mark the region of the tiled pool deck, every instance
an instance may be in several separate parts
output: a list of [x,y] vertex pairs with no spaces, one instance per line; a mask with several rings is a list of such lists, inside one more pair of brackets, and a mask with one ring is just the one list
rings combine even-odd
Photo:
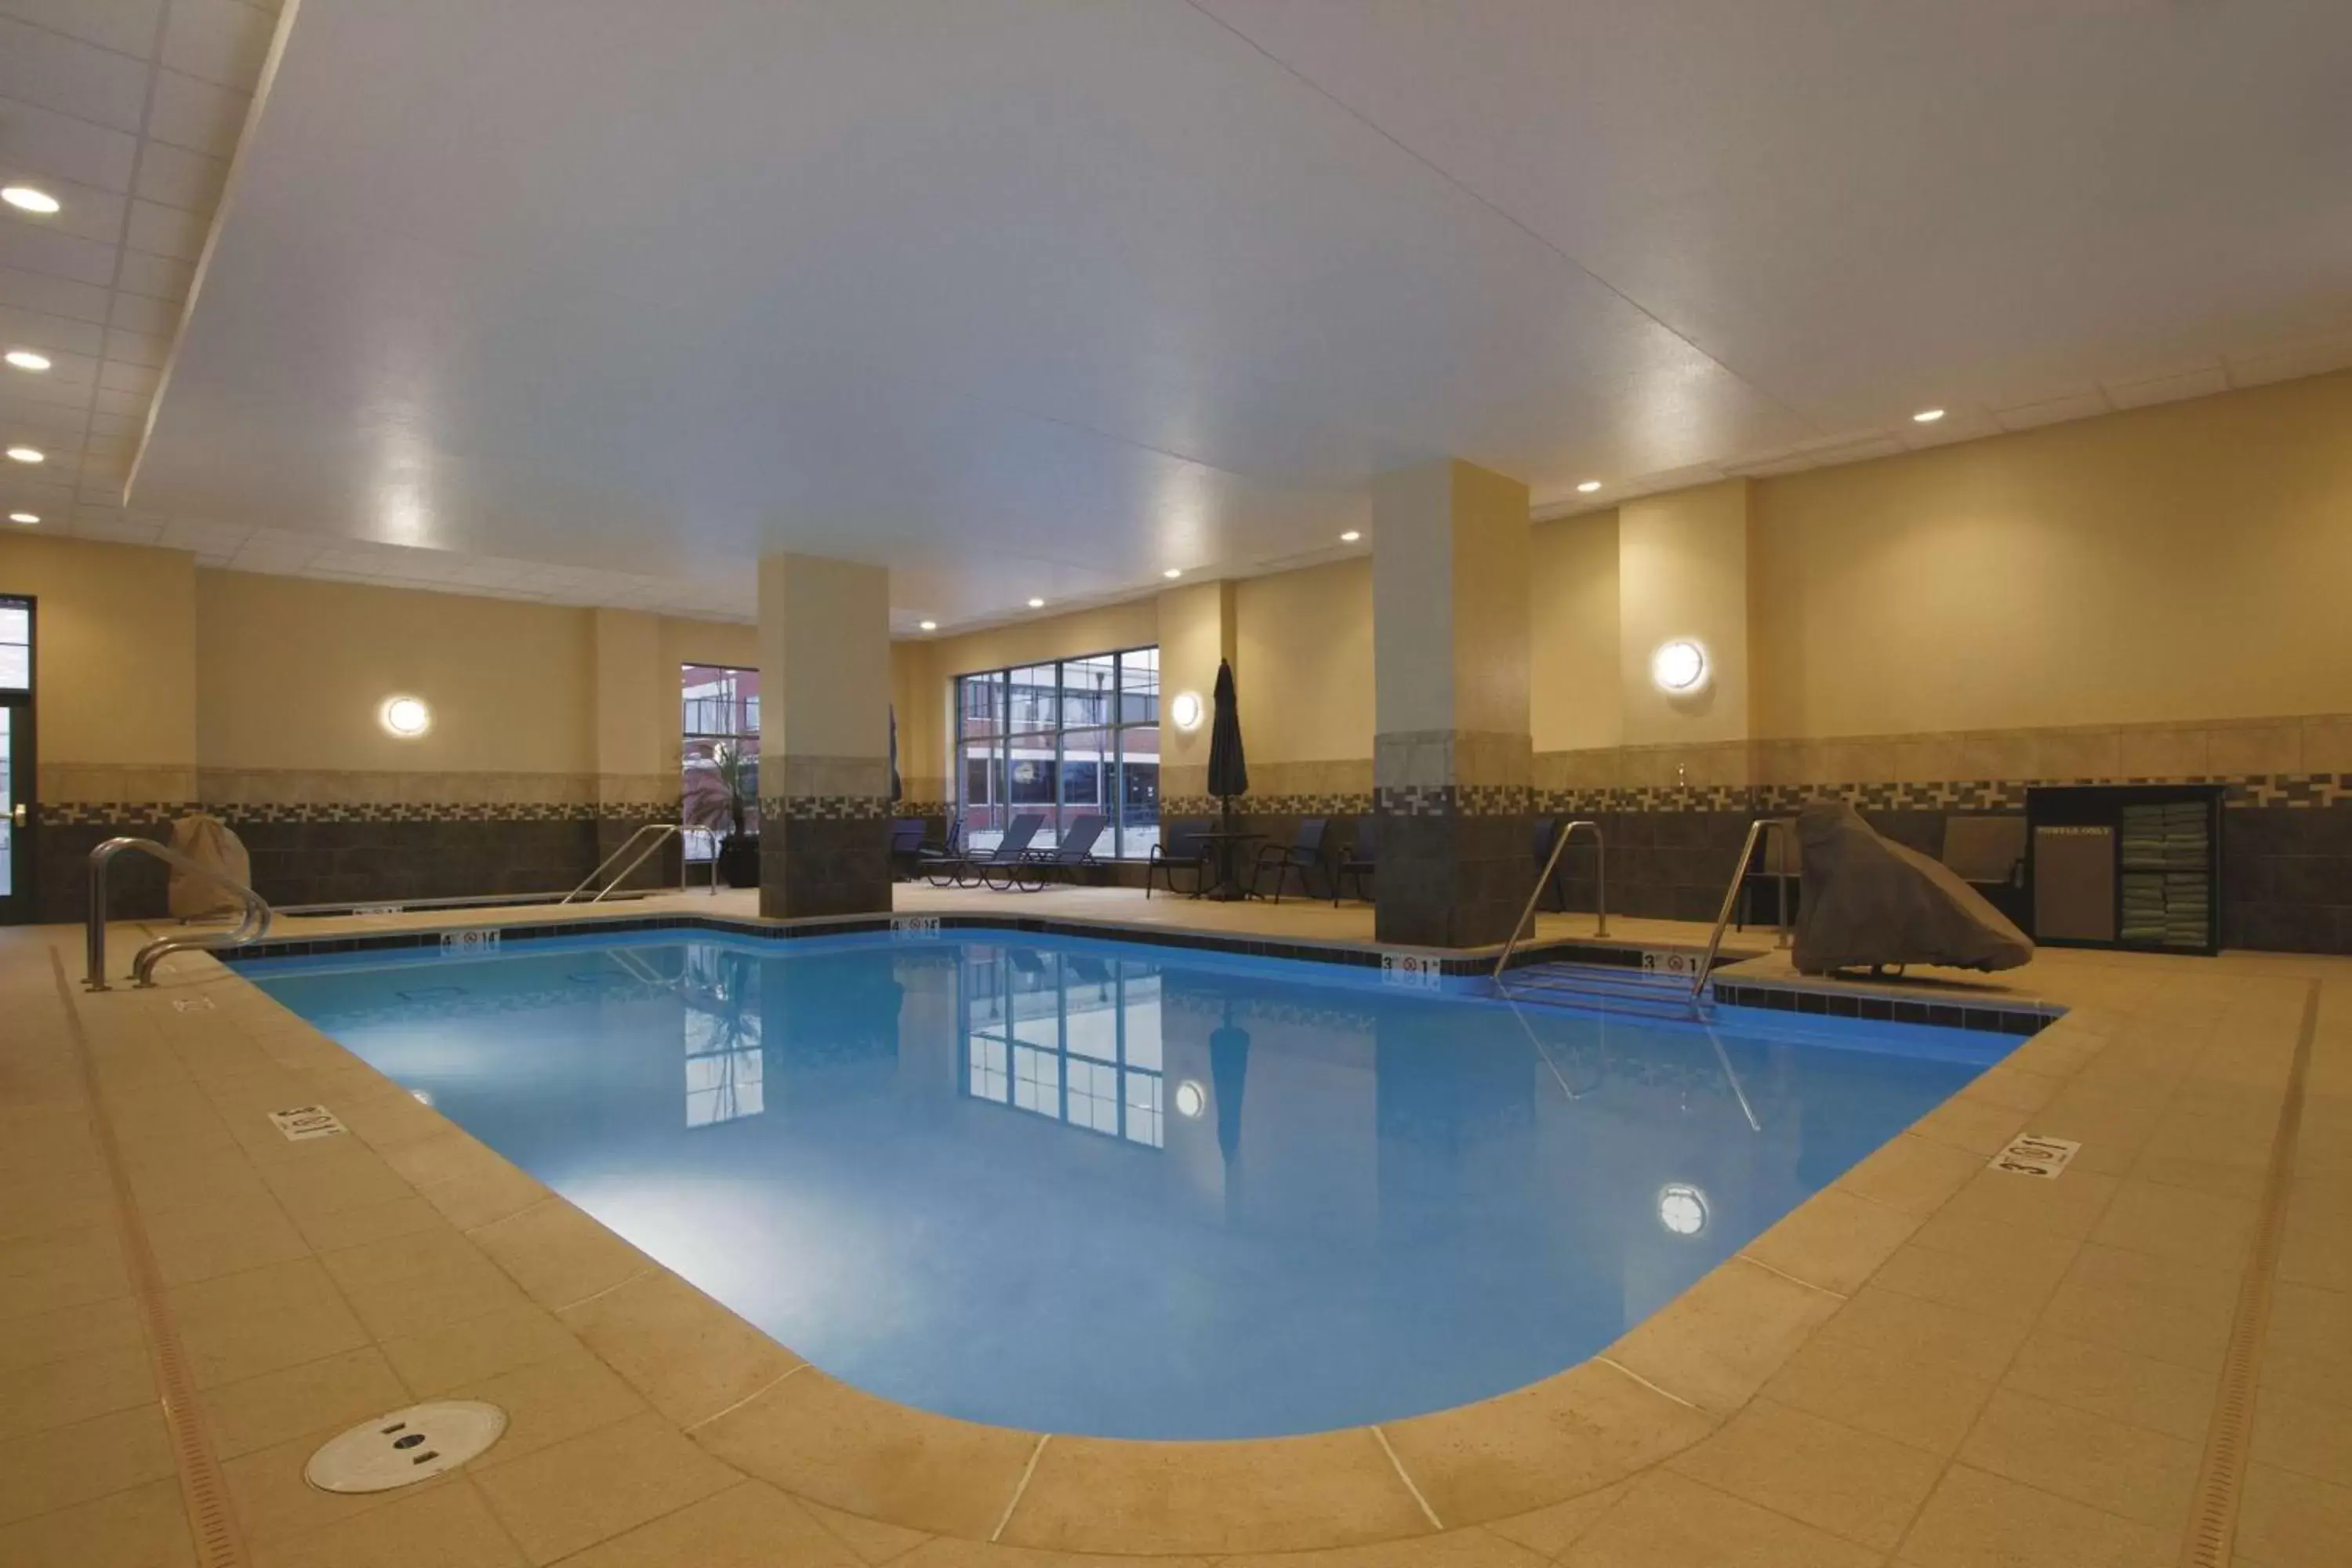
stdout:
[[[1508,1396],[1383,1426],[1274,1441],[1162,1446],[962,1425],[863,1394],[817,1372],[633,1249],[208,958],[171,959],[155,991],[80,994],[79,931],[0,931],[0,1563],[25,1568],[239,1563],[271,1564],[1065,1564],[1069,1553],[1389,1564],[2176,1564],[2182,1557],[2232,1347],[2258,1383],[2231,1561],[2276,1568],[2352,1558],[2352,961],[2233,953],[2217,960],[2048,952],[2009,986],[1952,982],[1934,994],[2046,998],[2072,1011],[1595,1360]],[[380,1411],[440,1394],[495,1400],[513,1415],[504,1440],[467,1468],[397,1494],[348,1499],[308,1489],[299,1468],[323,1436]],[[1004,898],[903,888],[901,910],[1160,922],[1313,942],[1368,941],[1368,910],[1151,900],[1102,889]],[[2054,1182],[1989,1171],[1987,1158],[2020,1130],[2081,1141],[2080,1157]],[[286,923],[287,936],[548,919],[526,909]],[[264,1112],[317,1101],[331,1107],[351,1135],[288,1143]],[[745,910],[743,895],[690,894],[627,904],[612,912]],[[1690,943],[1694,928],[1624,920],[1615,935],[1658,946]],[[160,1365],[194,1385],[193,1424],[169,1420]],[[216,1474],[231,1517],[199,1535],[190,1518]],[[1787,966],[1768,953],[1732,978],[1769,985]],[[2281,1115],[2306,1038],[2299,1124]],[[119,977],[142,932],[119,927],[111,967]],[[2283,1127],[2299,1128],[2274,1189],[2268,1179]],[[2255,1245],[2265,1212],[2284,1216],[2274,1249]],[[1543,934],[1584,936],[1590,918],[1565,917]]]

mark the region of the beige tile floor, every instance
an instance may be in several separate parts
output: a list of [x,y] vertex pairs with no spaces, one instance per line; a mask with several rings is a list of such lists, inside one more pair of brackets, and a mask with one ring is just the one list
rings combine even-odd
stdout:
[[[2352,961],[2235,954],[2214,961],[2052,952],[2000,988],[2066,1004],[2064,1017],[1594,1360],[1517,1393],[1447,1413],[1309,1438],[1229,1444],[1127,1444],[988,1428],[920,1414],[843,1385],[699,1295],[205,957],[171,960],[156,990],[84,995],[73,984],[79,933],[26,927],[0,933],[0,1564],[177,1564],[199,1562],[152,1353],[159,1330],[185,1352],[202,1454],[226,1478],[241,1557],[260,1564],[973,1564],[1072,1568],[1078,1553],[1397,1568],[1411,1564],[2147,1564],[2179,1563],[2309,997],[2319,1004],[2287,1178],[2234,1561],[2271,1568],[2352,1559]],[[354,1500],[310,1490],[299,1466],[322,1437],[385,1407],[442,1393],[496,1400],[513,1414],[507,1437],[470,1467],[403,1493]],[[906,910],[988,908],[1365,941],[1367,910],[1150,900],[1098,889],[1007,900],[907,889]],[[2055,1182],[1990,1171],[1987,1157],[2021,1129],[2083,1142],[2075,1165]],[[334,1109],[350,1135],[289,1144],[264,1112],[318,1100]],[[319,922],[320,929],[545,918],[526,910]],[[1621,921],[1641,942],[1688,943],[1692,928]],[[121,928],[111,962],[120,974],[140,932]],[[713,908],[696,893],[655,907]]]

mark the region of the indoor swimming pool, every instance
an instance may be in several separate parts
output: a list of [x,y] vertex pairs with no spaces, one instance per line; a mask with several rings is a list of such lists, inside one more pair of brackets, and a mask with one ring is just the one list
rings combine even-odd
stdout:
[[1037,1430],[1157,1439],[1269,1436],[1398,1418],[1511,1391],[1589,1358],[2010,1050],[2013,1037],[1721,1008],[1710,1026],[1570,1013],[1384,984],[1379,970],[981,930],[772,942],[676,931],[517,942],[486,956],[418,950],[260,960],[237,966],[272,996],[648,1253],[836,1378],[934,1413]]

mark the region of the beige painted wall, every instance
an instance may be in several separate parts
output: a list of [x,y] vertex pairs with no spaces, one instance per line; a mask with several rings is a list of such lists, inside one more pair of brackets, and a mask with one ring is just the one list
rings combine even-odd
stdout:
[[1754,582],[1757,730],[1768,737],[1811,737],[2352,711],[2352,646],[2345,608],[2352,577],[2352,372],[2169,405],[1874,462],[1771,479],[1757,485]]
[[[1619,686],[1623,744],[1685,744],[1747,739],[1750,721],[1748,584],[1750,486],[1747,480],[1735,480],[1627,502],[1619,509]],[[1706,650],[1711,676],[1700,692],[1671,699],[1654,683],[1650,666],[1655,649],[1671,639],[1696,639]]]
[[1366,557],[1245,580],[1236,584],[1236,674],[1249,757],[1267,763],[1367,759],[1371,755],[1374,717],[1371,562]]
[[[199,762],[205,768],[586,774],[595,770],[593,614],[585,610],[460,595],[205,570],[197,575],[196,704]],[[379,705],[394,693],[421,697],[434,710],[431,731],[415,741],[393,737],[378,722]]]
[[[168,770],[173,777],[134,782],[92,774],[64,791],[50,786],[52,799],[185,799],[193,790],[197,752],[196,571],[186,552],[58,539],[20,532],[0,535],[0,592],[37,597],[36,707],[37,755],[45,779],[61,768]],[[126,797],[116,792],[126,786],[140,791]]]
[[1532,746],[1538,752],[1613,746],[1623,742],[1624,726],[1620,684],[1618,513],[1612,510],[1536,524],[1531,534],[1530,696]]

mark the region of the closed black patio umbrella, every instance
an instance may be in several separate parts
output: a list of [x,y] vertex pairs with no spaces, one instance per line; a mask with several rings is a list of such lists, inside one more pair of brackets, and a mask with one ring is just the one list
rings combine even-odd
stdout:
[[1248,792],[1248,777],[1238,713],[1234,680],[1228,662],[1222,660],[1213,690],[1213,714],[1207,781],[1209,792],[1222,801],[1224,828],[1232,830],[1233,799]]
[[902,798],[903,789],[898,765],[898,731],[894,703],[889,710],[888,762],[888,800],[895,805]]

